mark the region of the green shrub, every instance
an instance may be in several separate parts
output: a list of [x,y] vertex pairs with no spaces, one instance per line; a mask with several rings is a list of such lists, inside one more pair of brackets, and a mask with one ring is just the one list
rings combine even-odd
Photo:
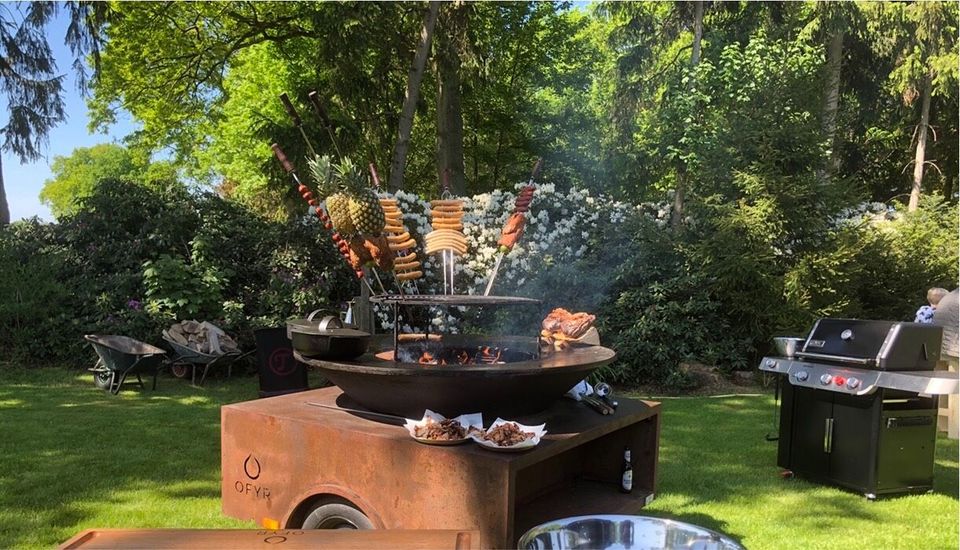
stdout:
[[69,330],[73,320],[63,306],[67,302],[68,294],[59,280],[63,253],[55,246],[51,246],[51,227],[34,220],[15,222],[0,232],[0,330],[0,349],[9,350],[28,365],[37,364],[29,360],[46,356],[57,351],[56,347],[60,341],[58,334],[65,329]]
[[917,212],[909,213],[899,204],[896,211],[838,220],[806,204],[806,214],[796,211],[796,194],[748,194],[740,203],[702,203],[693,210],[695,222],[681,232],[668,231],[641,220],[621,234],[630,243],[616,250],[626,258],[619,270],[607,303],[599,311],[601,333],[620,355],[616,365],[598,373],[609,380],[630,384],[658,384],[680,389],[689,383],[679,366],[684,361],[699,361],[727,371],[754,368],[760,357],[770,351],[771,337],[780,334],[804,335],[818,317],[838,317],[911,320],[932,285],[952,289],[958,285],[958,207],[935,196],[926,197]]
[[174,319],[217,318],[222,314],[224,275],[210,269],[203,269],[194,264],[188,264],[184,259],[165,254],[154,260],[149,260],[143,264],[143,272],[147,312],[158,314],[167,314]]
[[193,195],[179,188],[153,189],[116,180],[103,180],[75,211],[56,224],[18,222],[0,230],[0,260],[6,268],[0,271],[0,349],[38,361],[78,364],[76,358],[90,355],[81,336],[92,333],[121,334],[156,344],[161,343],[161,330],[173,322],[189,318],[213,321],[240,338],[241,344],[251,345],[253,327],[273,326],[292,316],[301,315],[321,305],[338,304],[357,291],[355,282],[320,225],[314,221],[273,222],[211,194]]
[[958,206],[933,195],[922,198],[920,209],[910,214],[901,203],[893,214],[866,216],[841,226],[831,234],[822,248],[805,256],[785,275],[786,299],[795,313],[795,330],[807,329],[816,317],[835,316],[912,321],[917,308],[926,303],[926,289],[938,286],[952,290],[958,286]]

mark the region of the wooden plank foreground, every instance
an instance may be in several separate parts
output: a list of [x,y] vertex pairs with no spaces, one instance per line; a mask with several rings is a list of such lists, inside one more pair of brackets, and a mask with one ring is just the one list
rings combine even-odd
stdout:
[[60,550],[73,549],[92,550],[96,549],[157,550],[180,549],[200,550],[229,548],[235,550],[275,548],[285,550],[313,549],[364,550],[374,548],[388,548],[402,550],[446,549],[455,550],[477,550],[481,547],[479,531],[458,530],[264,530],[166,529],[91,529],[79,533],[60,546]]

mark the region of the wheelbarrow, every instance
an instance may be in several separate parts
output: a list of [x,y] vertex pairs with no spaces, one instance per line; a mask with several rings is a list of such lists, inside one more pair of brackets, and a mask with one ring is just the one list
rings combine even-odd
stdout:
[[153,374],[152,390],[156,390],[157,376],[166,354],[164,350],[129,337],[116,335],[85,335],[84,339],[90,343],[98,356],[97,364],[89,370],[94,373],[94,386],[117,395],[129,375],[135,375],[141,388],[145,388],[140,374]]
[[[232,376],[232,366],[235,362],[252,354],[255,350],[243,353],[238,351],[219,354],[209,354],[198,351],[175,341],[165,335],[163,339],[173,349],[174,356],[171,360],[171,373],[175,376],[181,378],[185,377],[187,368],[191,368],[191,384],[202,386],[208,373],[215,368],[227,367],[227,377]],[[199,384],[196,383],[197,367],[203,367]]]

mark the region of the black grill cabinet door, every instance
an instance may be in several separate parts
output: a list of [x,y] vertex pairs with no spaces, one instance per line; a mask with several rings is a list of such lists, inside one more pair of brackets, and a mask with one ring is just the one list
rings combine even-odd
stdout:
[[839,484],[867,493],[875,493],[876,441],[876,433],[881,409],[878,402],[879,394],[863,397],[857,397],[841,394],[834,394],[832,446],[830,457],[830,477]]
[[829,392],[794,386],[794,402],[792,424],[792,442],[790,450],[790,468],[797,474],[823,478],[829,475],[829,456],[824,449],[827,420],[832,418],[832,396]]

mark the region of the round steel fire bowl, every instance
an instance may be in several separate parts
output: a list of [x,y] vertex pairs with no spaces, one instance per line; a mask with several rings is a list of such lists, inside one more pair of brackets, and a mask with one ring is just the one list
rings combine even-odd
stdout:
[[[535,358],[537,339],[528,337],[488,337],[472,335],[444,335],[442,339],[408,344],[421,346],[427,351],[450,349],[482,350],[486,347],[499,351],[503,358],[521,360],[496,364],[466,364],[426,365],[415,362],[393,360],[393,335],[379,335],[372,338],[369,353],[355,359],[333,361],[307,358],[295,353],[297,359],[320,370],[324,376],[356,402],[372,411],[420,419],[426,408],[450,417],[466,413],[482,412],[489,422],[497,417],[512,418],[542,411],[597,368],[611,363],[617,355],[613,350],[599,346],[576,347]],[[408,347],[401,341],[401,352]],[[413,356],[402,353],[403,358]]]

